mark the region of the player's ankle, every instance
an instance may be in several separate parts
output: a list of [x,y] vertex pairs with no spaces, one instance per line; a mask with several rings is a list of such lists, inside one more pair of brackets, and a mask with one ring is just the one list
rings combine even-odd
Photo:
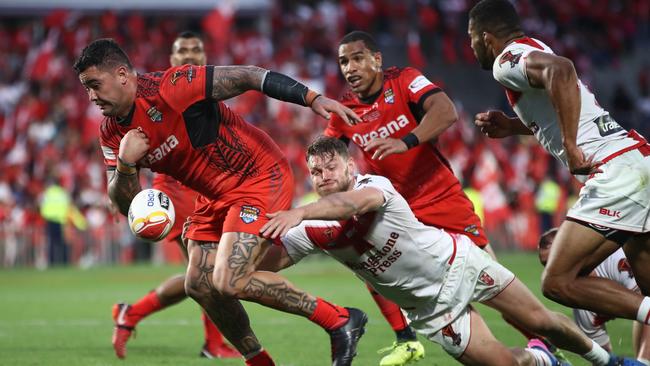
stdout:
[[640,322],[647,325],[650,324],[650,297],[644,297],[638,309],[636,319]]
[[312,315],[308,317],[310,321],[329,331],[337,329],[344,325],[349,318],[349,313],[347,309],[332,303],[330,303],[320,298],[317,298],[317,303]]
[[590,351],[583,355],[583,358],[591,362],[596,366],[604,366],[608,364],[610,356],[608,352],[595,342],[592,339],[592,348]]
[[404,328],[405,329],[395,331],[396,337],[398,343],[413,341],[417,340],[417,336],[414,330],[409,326],[408,326]]

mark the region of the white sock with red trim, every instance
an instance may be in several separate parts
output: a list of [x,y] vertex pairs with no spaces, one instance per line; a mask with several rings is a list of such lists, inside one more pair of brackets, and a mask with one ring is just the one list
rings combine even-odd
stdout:
[[610,354],[603,348],[594,341],[592,339],[592,349],[587,353],[583,355],[583,358],[591,362],[595,366],[606,366],[609,362],[610,358]]
[[549,355],[542,351],[542,350],[530,348],[527,348],[523,350],[527,352],[533,357],[533,358],[535,362],[535,366],[553,366],[553,362],[549,356]]
[[647,325],[650,324],[650,297],[644,297],[640,305],[637,313],[637,317],[636,319],[640,322]]

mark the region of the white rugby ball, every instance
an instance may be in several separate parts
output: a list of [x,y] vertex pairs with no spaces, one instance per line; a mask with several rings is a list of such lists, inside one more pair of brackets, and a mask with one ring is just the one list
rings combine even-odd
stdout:
[[144,189],[135,196],[130,205],[128,213],[128,220],[129,226],[134,235],[139,238],[148,241],[158,241],[163,239],[170,231],[174,224],[175,218],[175,212],[173,204],[169,196],[160,190],[152,189]]

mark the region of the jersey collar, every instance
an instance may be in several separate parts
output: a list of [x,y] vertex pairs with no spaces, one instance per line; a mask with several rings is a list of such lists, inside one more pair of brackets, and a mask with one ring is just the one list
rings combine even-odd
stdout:
[[134,103],[131,108],[127,116],[123,117],[124,118],[116,117],[116,122],[120,125],[124,126],[128,126],[131,124],[133,116],[135,109],[135,103]]

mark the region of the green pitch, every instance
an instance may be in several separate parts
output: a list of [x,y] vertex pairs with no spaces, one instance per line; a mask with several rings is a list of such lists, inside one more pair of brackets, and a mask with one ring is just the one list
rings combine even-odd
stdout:
[[[133,302],[169,276],[184,271],[181,267],[134,266],[96,268],[88,270],[72,269],[0,271],[0,365],[244,365],[241,360],[205,360],[198,357],[203,338],[198,305],[190,300],[150,316],[138,325],[136,338],[129,342],[127,359],[122,361],[115,358],[110,342],[112,330],[111,305],[120,300]],[[367,312],[370,318],[365,336],[361,340],[355,365],[377,365],[380,358],[376,353],[378,349],[393,343],[394,337],[362,283],[341,265],[328,259],[308,260],[285,272],[287,277],[306,290],[343,305],[359,307]],[[329,342],[326,334],[307,320],[264,308],[255,304],[247,304],[253,329],[279,365],[309,366],[328,365],[329,355]],[[500,254],[499,259],[520,277],[540,298],[539,283],[541,268],[534,256],[527,254]],[[509,346],[524,346],[524,338],[503,322],[495,312],[484,307],[478,308],[497,337]],[[613,346],[619,354],[632,355],[631,322],[618,320],[608,324]],[[416,365],[452,365],[457,364],[437,346],[421,338],[426,347],[427,357]],[[545,300],[545,304],[569,314],[568,310]],[[578,358],[571,357],[575,365],[587,365]]]

